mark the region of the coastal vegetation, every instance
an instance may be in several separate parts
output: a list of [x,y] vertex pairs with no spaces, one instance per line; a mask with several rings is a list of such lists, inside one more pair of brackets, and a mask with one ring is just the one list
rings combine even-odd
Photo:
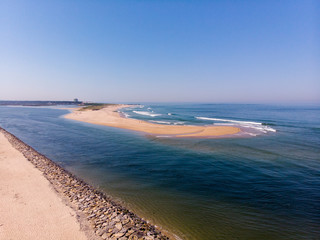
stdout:
[[119,105],[117,104],[112,104],[96,103],[92,103],[88,104],[84,104],[86,105],[78,110],[78,111],[82,111],[91,110],[95,111],[98,110],[105,108],[106,107]]

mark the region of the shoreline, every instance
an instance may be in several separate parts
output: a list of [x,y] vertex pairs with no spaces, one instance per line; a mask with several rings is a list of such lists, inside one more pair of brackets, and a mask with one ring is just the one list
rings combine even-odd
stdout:
[[160,229],[158,229],[119,204],[113,201],[109,196],[93,187],[77,177],[31,147],[4,129],[0,127],[0,131],[14,148],[20,152],[35,168],[39,170],[42,174],[50,183],[50,185],[66,203],[66,205],[73,209],[79,217],[80,224],[86,226],[89,231],[94,232],[95,237],[89,239],[132,239],[136,240],[141,238],[146,240],[157,239],[170,239],[161,233]]
[[236,127],[230,126],[206,126],[184,125],[179,126],[175,125],[168,125],[151,123],[146,121],[135,119],[130,118],[126,118],[118,111],[123,108],[132,107],[132,105],[128,105],[120,104],[121,105],[110,106],[97,110],[82,110],[84,111],[75,110],[63,116],[64,118],[95,124],[119,128],[126,129],[149,134],[154,135],[165,136],[179,138],[206,138],[229,137],[242,131],[241,129]]

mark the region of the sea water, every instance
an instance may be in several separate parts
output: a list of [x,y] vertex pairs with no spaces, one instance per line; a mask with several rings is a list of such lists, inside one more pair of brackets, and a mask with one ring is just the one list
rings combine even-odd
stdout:
[[228,125],[240,127],[242,131],[241,135],[224,138],[208,139],[179,139],[168,136],[148,135],[127,130],[85,123],[62,118],[68,111],[59,109],[20,107],[0,107],[0,126],[11,132],[25,142],[89,183],[104,191],[115,199],[146,219],[182,239],[320,239],[320,106],[286,106],[223,104],[145,104],[120,110],[125,116],[157,123],[172,125]]

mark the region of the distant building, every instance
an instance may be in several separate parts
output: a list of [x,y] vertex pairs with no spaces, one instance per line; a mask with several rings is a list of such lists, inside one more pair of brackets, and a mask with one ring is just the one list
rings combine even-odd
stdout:
[[78,103],[79,101],[77,97],[76,99],[75,97],[74,102]]

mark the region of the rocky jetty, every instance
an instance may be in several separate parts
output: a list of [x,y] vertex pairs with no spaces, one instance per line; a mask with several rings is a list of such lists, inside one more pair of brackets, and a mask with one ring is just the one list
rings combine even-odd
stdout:
[[64,169],[54,162],[38,152],[4,129],[0,128],[0,132],[4,134],[14,148],[21,152],[35,167],[39,169],[52,185],[55,190],[65,199],[71,203],[69,205],[75,209],[77,213],[84,217],[95,233],[97,239],[114,239],[125,240],[123,239],[136,240],[169,239],[156,228],[130,211],[115,202],[108,196],[83,181]]

